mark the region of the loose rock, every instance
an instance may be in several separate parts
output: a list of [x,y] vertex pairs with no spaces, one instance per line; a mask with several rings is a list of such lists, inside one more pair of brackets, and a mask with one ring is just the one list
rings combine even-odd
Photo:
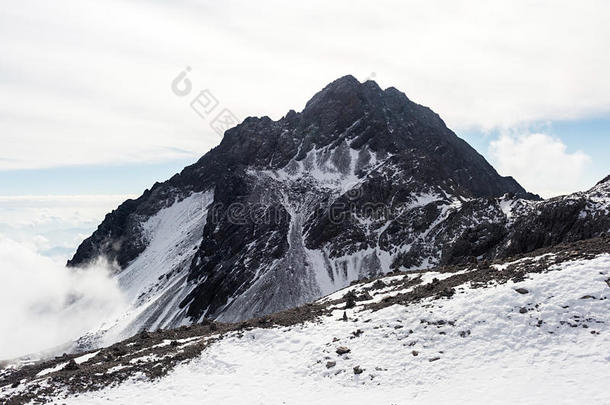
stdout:
[[351,292],[346,293],[343,298],[345,299],[345,309],[347,309],[354,308],[356,305],[356,295],[353,291],[349,291]]
[[71,359],[67,365],[62,369],[66,371],[71,371],[78,370],[79,368],[78,364],[76,363],[74,359]]
[[336,353],[339,355],[343,355],[351,352],[351,349],[348,348],[344,346],[341,346],[336,349]]

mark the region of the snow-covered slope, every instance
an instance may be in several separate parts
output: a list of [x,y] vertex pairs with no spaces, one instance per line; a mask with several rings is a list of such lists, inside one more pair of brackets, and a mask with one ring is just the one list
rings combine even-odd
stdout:
[[[412,404],[445,403],[542,404],[609,403],[608,387],[610,372],[610,245],[608,239],[596,239],[545,251],[486,267],[444,267],[419,272],[396,274],[356,284],[307,306],[243,324],[182,328],[130,340],[120,345],[127,354],[109,359],[106,355],[117,352],[116,346],[89,356],[78,371],[51,371],[33,378],[27,376],[53,368],[54,364],[44,364],[21,375],[22,382],[18,387],[2,386],[2,397],[15,399],[19,393],[40,392],[34,396],[69,404],[134,403],[164,404],[177,401],[181,403],[274,404]],[[167,369],[170,359],[177,360],[175,368]],[[187,351],[198,344],[198,351]]]
[[155,329],[179,326],[185,320],[178,305],[189,291],[186,279],[190,265],[196,249],[201,243],[208,207],[213,200],[213,191],[192,194],[162,209],[141,224],[142,232],[146,246],[142,253],[123,270],[116,275],[119,285],[130,303],[129,309],[113,322],[102,324],[99,329],[90,332],[78,340],[77,347],[84,348],[99,347],[127,338],[144,329]]

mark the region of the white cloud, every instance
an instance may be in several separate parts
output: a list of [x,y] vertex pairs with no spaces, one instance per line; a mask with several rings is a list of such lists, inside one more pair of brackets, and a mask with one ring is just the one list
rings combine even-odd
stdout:
[[124,298],[115,280],[109,276],[110,266],[101,262],[82,270],[67,269],[64,265],[84,238],[90,235],[106,214],[130,196],[122,195],[65,195],[61,196],[0,196],[0,324],[2,328],[0,335],[0,360],[48,349],[64,344],[101,324],[105,320],[125,309]]
[[221,139],[188,105],[188,100],[171,94],[170,81],[187,65],[191,65],[194,90],[210,88],[219,101],[242,118],[249,115],[269,115],[277,119],[290,108],[301,109],[312,93],[340,75],[351,73],[364,80],[373,71],[382,86],[396,86],[414,100],[432,107],[453,127],[508,127],[537,120],[572,119],[610,112],[610,81],[604,79],[610,69],[610,27],[607,23],[609,1],[548,1],[528,2],[500,1],[390,1],[374,2],[334,1],[288,2],[276,0],[256,2],[242,0],[223,2],[200,1],[146,2],[71,0],[53,4],[42,0],[27,0],[7,3],[0,12],[0,95],[1,169],[132,161],[155,161],[187,155],[200,155]]
[[83,239],[91,234],[103,219],[106,214],[116,208],[121,202],[134,196],[126,195],[60,195],[58,196],[0,196],[0,232],[13,240],[25,245],[36,252],[51,256],[64,262],[70,257]]
[[126,307],[125,299],[115,279],[110,278],[108,265],[101,262],[82,270],[72,270],[46,257],[41,256],[28,247],[0,235],[0,315],[0,322],[2,329],[0,336],[0,359],[7,359],[43,350],[48,350],[67,343],[123,311]]
[[17,227],[39,227],[47,225],[57,226],[59,222],[60,224],[67,227],[93,223],[98,224],[106,213],[114,209],[121,203],[129,198],[135,198],[134,195],[17,195],[13,196],[0,196],[0,224],[7,224]]
[[507,134],[501,135],[498,139],[491,142],[490,149],[490,154],[499,172],[504,175],[512,175],[529,191],[539,194],[544,198],[571,193],[582,188],[591,160],[589,156],[581,151],[571,153],[567,151],[567,147],[560,139],[544,134],[535,134],[515,135]]

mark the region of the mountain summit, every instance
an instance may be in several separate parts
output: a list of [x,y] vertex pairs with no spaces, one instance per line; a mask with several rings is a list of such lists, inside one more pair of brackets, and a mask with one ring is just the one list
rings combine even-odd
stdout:
[[[398,270],[422,269],[438,265],[476,262],[521,253],[564,241],[591,237],[610,228],[608,216],[598,214],[608,201],[598,195],[609,195],[604,183],[591,192],[545,201],[525,191],[513,178],[500,176],[483,157],[445,126],[440,117],[428,108],[414,103],[394,87],[383,90],[373,81],[362,83],[347,75],[329,84],[312,98],[301,113],[291,111],[279,121],[251,117],[226,132],[221,143],[196,162],[164,183],[157,183],[136,200],[128,200],[107,216],[95,232],[80,245],[69,266],[81,266],[103,255],[117,264],[117,279],[132,300],[132,311],[110,328],[123,337],[144,329],[166,328],[209,318],[225,321],[238,321],[303,304],[349,285],[352,281]],[[104,330],[87,338],[94,339],[108,331]]]
[[514,179],[502,177],[472,148],[447,128],[439,116],[431,110],[409,100],[404,94],[393,88],[382,90],[373,80],[361,84],[352,76],[345,76],[331,83],[313,97],[301,113],[290,112],[279,121],[273,121],[268,118],[248,118],[240,125],[228,131],[219,147],[201,160],[210,159],[210,154],[217,154],[234,166],[245,165],[277,170],[286,167],[291,161],[298,162],[305,160],[309,152],[325,148],[336,153],[327,153],[337,165],[336,169],[346,173],[349,168],[341,165],[347,164],[349,151],[361,151],[360,164],[366,164],[369,155],[394,156],[393,160],[404,165],[412,164],[413,173],[428,183],[442,182],[450,187],[459,188],[461,194],[478,197],[485,196],[500,196],[508,192],[525,196],[525,191]]

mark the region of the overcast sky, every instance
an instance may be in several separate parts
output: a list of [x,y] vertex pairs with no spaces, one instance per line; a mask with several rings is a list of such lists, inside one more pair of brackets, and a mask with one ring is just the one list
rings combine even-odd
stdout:
[[2,3],[0,18],[0,196],[66,194],[73,196],[85,194],[139,194],[156,180],[163,180],[216,145],[222,137],[210,127],[211,117],[200,117],[189,106],[190,97],[179,97],[171,91],[171,81],[188,66],[193,95],[205,89],[239,118],[266,115],[278,120],[290,109],[301,110],[308,99],[328,82],[349,73],[362,81],[373,78],[383,87],[395,86],[411,99],[438,112],[450,128],[477,148],[502,174],[515,176],[527,189],[547,197],[588,188],[610,172],[610,79],[610,1],[304,1],[114,1],[66,0],[59,2],[23,0]]

